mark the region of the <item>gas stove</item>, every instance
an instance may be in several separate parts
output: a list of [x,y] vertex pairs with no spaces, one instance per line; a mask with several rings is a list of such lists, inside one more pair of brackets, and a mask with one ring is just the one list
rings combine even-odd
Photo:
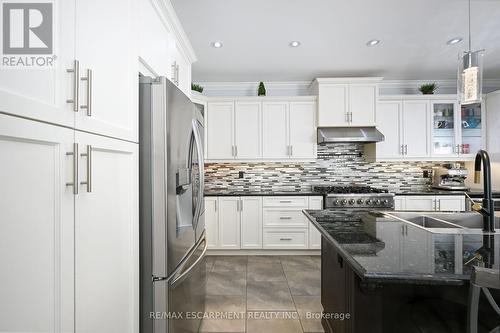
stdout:
[[319,185],[312,188],[313,191],[324,195],[324,208],[356,208],[393,209],[394,205],[394,194],[387,191],[388,190],[374,188],[367,186],[337,186]]

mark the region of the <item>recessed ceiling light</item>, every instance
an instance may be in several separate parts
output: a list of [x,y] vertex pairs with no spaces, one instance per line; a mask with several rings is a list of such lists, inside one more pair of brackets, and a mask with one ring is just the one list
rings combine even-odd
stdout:
[[224,44],[220,41],[216,41],[212,43],[212,46],[215,48],[221,48],[223,45]]
[[454,45],[460,43],[463,39],[459,37],[456,37],[451,39],[446,42],[449,45]]
[[301,45],[301,42],[299,41],[291,41],[289,45],[292,47],[297,47]]
[[372,40],[370,40],[365,44],[369,47],[371,47],[379,44],[380,42],[380,40],[374,39]]

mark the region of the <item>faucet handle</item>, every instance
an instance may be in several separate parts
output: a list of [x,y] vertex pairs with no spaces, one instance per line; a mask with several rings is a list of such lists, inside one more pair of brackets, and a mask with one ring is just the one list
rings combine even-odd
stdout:
[[481,173],[480,171],[475,171],[474,174],[474,182],[475,184],[479,184],[480,183],[480,179]]
[[481,204],[479,203],[473,203],[471,207],[472,210],[476,212],[480,212],[482,209],[483,208]]

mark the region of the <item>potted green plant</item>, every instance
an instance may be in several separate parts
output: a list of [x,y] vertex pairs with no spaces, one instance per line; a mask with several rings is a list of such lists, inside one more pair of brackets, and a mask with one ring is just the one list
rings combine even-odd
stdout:
[[258,88],[258,96],[266,96],[266,90],[263,82],[260,82]]
[[436,83],[428,83],[420,86],[419,91],[423,94],[425,95],[434,94],[435,91],[438,87]]
[[197,84],[193,83],[192,82],[191,87],[192,91],[196,91],[197,92],[202,93],[204,89],[203,87]]

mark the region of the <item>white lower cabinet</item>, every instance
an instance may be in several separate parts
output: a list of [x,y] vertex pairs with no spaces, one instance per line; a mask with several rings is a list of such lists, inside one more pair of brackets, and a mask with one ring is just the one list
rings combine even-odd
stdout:
[[218,248],[225,249],[240,249],[240,216],[239,207],[240,197],[220,197],[218,200],[219,211],[218,212],[218,233],[219,237],[218,242]]
[[[320,233],[313,224],[309,222],[309,248],[314,249],[320,249],[321,247],[321,235]],[[309,197],[309,209],[316,210],[321,210],[323,207],[323,197]]]
[[[138,332],[139,263],[138,252],[138,145],[119,140],[79,132],[69,129],[8,116],[0,115],[0,151],[7,157],[0,166],[0,246],[0,259],[4,267],[0,280],[0,332],[75,332]],[[24,317],[27,310],[31,314]]]
[[461,195],[417,195],[413,196],[395,196],[395,210],[420,211],[465,211],[465,197]]
[[302,212],[303,209],[322,209],[322,197],[290,196],[272,196],[268,197],[254,196],[223,196],[219,197],[205,197],[205,222],[209,248],[221,250],[248,249],[320,249],[321,237],[319,233]]
[[241,197],[240,202],[241,233],[241,249],[258,249],[262,248],[262,197]]

